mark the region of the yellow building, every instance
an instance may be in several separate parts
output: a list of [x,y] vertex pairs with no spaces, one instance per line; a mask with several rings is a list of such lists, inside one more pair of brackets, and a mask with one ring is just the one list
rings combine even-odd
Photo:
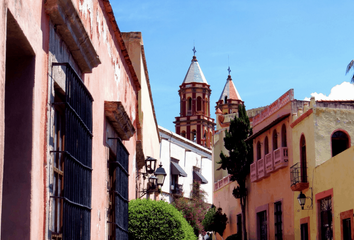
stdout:
[[[297,114],[293,114],[293,121],[291,125],[292,130],[293,150],[293,164],[290,170],[291,184],[291,188],[294,192],[294,231],[295,239],[341,239],[345,240],[354,238],[354,226],[353,221],[354,197],[353,184],[354,178],[353,174],[354,164],[354,148],[350,138],[354,136],[354,101],[316,101],[312,98],[309,105],[303,108],[299,108]],[[302,209],[297,198],[304,198],[306,201]]]

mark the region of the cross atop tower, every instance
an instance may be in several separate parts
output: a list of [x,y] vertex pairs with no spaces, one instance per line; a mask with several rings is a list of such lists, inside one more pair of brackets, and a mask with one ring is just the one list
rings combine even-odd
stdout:
[[194,57],[196,52],[197,52],[194,46],[192,50],[194,53]]
[[229,76],[231,72],[230,65],[227,70],[228,70]]

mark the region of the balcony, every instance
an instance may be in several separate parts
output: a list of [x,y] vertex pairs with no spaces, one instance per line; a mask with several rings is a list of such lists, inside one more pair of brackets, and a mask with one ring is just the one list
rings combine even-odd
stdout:
[[179,184],[175,185],[171,185],[171,190],[172,194],[179,196],[183,196],[183,185]]
[[274,167],[273,156],[272,152],[266,155],[265,156],[265,163],[266,173],[270,173],[274,171],[275,170]]
[[301,191],[309,187],[309,184],[307,180],[307,169],[306,167],[302,167],[300,163],[297,163],[290,167],[290,173],[291,187],[292,191]]
[[260,158],[262,159],[257,160],[257,166],[258,180],[262,179],[268,176],[268,174],[266,173],[264,158]]
[[288,166],[288,148],[286,147],[282,147],[277,149],[274,151],[274,170],[282,168]]
[[250,176],[251,182],[253,182],[257,181],[258,174],[257,173],[257,162],[255,162],[251,164],[250,167]]

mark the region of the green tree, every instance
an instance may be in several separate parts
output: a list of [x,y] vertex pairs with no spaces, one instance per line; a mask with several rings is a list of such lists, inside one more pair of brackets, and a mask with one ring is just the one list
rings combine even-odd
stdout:
[[192,228],[178,210],[174,206],[163,201],[157,201],[146,199],[136,199],[129,202],[129,216],[128,227],[129,239],[134,240],[140,239],[149,240],[163,240],[167,239],[176,240],[197,240]]
[[[351,69],[354,69],[354,60],[350,60],[352,61],[347,65],[346,71],[346,75]],[[351,83],[354,83],[354,73],[351,79]]]
[[179,211],[181,211],[184,217],[187,221],[193,228],[195,235],[199,236],[200,233],[204,233],[204,229],[202,223],[203,220],[208,208],[208,204],[205,201],[206,192],[200,188],[200,182],[194,180],[190,198],[188,199],[183,197],[179,198],[175,198],[173,204]]
[[238,117],[235,117],[230,123],[229,130],[225,131],[224,144],[225,148],[228,150],[229,154],[225,155],[222,151],[220,155],[221,160],[217,163],[221,164],[220,169],[226,169],[231,176],[231,181],[235,181],[239,184],[233,191],[233,195],[235,198],[240,200],[240,202],[242,213],[242,223],[243,239],[247,240],[246,224],[246,216],[245,212],[246,206],[246,201],[248,192],[246,186],[246,178],[250,171],[250,164],[252,163],[253,155],[252,144],[246,141],[247,138],[252,135],[252,129],[250,126],[250,122],[245,109],[244,105],[239,105],[238,112]]
[[227,214],[222,214],[222,209],[220,208],[219,207],[217,211],[214,205],[213,207],[210,208],[206,214],[202,223],[204,227],[205,231],[211,231],[217,233],[223,238],[223,233],[226,227],[226,226],[228,219],[226,215]]

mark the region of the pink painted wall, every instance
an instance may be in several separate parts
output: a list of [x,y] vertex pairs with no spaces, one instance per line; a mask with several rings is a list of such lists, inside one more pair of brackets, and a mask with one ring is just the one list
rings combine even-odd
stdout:
[[[278,147],[281,147],[281,129],[284,124],[286,128],[288,153],[289,159],[288,166],[282,168],[268,174],[268,177],[256,182],[250,183],[248,201],[248,221],[248,235],[249,239],[257,239],[257,212],[261,210],[261,208],[267,207],[268,239],[275,239],[275,234],[274,203],[280,201],[282,202],[282,223],[283,239],[294,239],[294,233],[293,198],[293,193],[290,187],[290,166],[292,166],[292,133],[290,125],[291,121],[292,102],[290,102],[285,105],[257,124],[253,129],[253,133],[256,134],[266,128],[267,130],[255,138],[253,140],[254,161],[257,161],[257,142],[261,142],[261,155],[264,159],[264,140],[267,135],[269,143],[269,152],[273,151],[272,136],[274,129],[278,133],[277,137]],[[267,127],[280,117],[290,113],[289,116],[272,127]]]
[[[51,129],[48,125],[50,103],[48,90],[52,90],[48,86],[51,62],[56,60],[56,54],[50,51],[50,33],[53,29],[48,15],[44,10],[43,1],[32,1],[28,0],[16,1],[5,0],[0,3],[0,32],[6,33],[7,28],[13,29],[13,25],[7,25],[8,13],[10,12],[20,31],[16,31],[17,35],[10,37],[2,33],[0,40],[0,165],[0,203],[2,210],[2,239],[47,239],[50,214],[49,208],[48,163],[51,157],[48,147],[48,140]],[[81,20],[102,63],[90,73],[82,74],[82,79],[94,98],[93,107],[93,115],[92,194],[91,229],[91,239],[104,239],[106,235],[106,221],[105,217],[108,204],[107,197],[107,168],[108,146],[106,142],[106,119],[104,113],[104,101],[120,101],[133,125],[137,129],[138,97],[139,85],[122,40],[114,18],[109,13],[110,6],[107,1],[95,0],[73,0],[74,5],[79,13]],[[6,54],[9,58],[10,48],[6,47],[7,39],[14,45],[17,38],[29,44],[22,45],[23,49],[28,45],[32,53],[33,65],[29,71],[33,77],[32,86],[26,86],[19,83],[26,80],[21,76],[18,83],[7,90],[8,100],[16,101],[6,107],[14,110],[28,112],[26,116],[28,120],[22,127],[18,124],[20,132],[16,132],[16,127],[10,136],[4,131],[14,127],[18,123],[6,124],[4,119],[13,112],[5,113],[5,84],[6,62],[11,68],[10,60],[6,61]],[[134,165],[136,153],[136,133],[128,140],[123,142],[129,153],[129,190],[129,199],[135,198],[135,172]],[[18,200],[27,202],[13,203],[14,192]],[[11,154],[7,156],[4,152],[6,144]],[[14,210],[22,204],[21,211],[4,211],[9,209]],[[27,90],[24,96],[17,88]],[[26,100],[26,104],[18,105],[22,100]],[[7,164],[12,158],[14,161],[6,168]],[[3,203],[3,199],[7,199],[6,207]],[[8,74],[8,81],[13,78]],[[13,55],[18,54],[14,50]],[[17,152],[21,155],[15,156]]]
[[[269,152],[273,151],[272,140],[272,134],[275,129],[278,133],[278,147],[281,147],[281,129],[284,123],[286,127],[288,152],[289,161],[286,167],[276,170],[263,179],[256,182],[251,182],[249,178],[246,185],[248,189],[248,194],[246,206],[246,227],[248,240],[257,240],[257,212],[266,209],[267,211],[267,218],[268,230],[267,228],[268,239],[275,239],[274,214],[274,203],[280,201],[282,202],[283,239],[294,239],[294,208],[293,193],[290,187],[290,167],[293,163],[292,156],[292,133],[290,125],[291,121],[292,102],[286,102],[279,108],[258,121],[255,127],[253,125],[253,131],[254,137],[253,141],[254,161],[256,161],[257,153],[257,142],[260,141],[262,145],[261,154],[264,159],[264,139],[268,135],[269,147]],[[237,232],[237,226],[236,215],[241,213],[241,207],[238,199],[233,198],[232,191],[236,183],[219,184],[221,180],[215,183],[222,186],[219,189],[215,188],[213,201],[217,208],[220,206],[229,218],[229,222],[225,230],[223,237],[225,238]],[[277,121],[281,116],[287,116],[281,120]],[[219,236],[217,239],[221,239]]]
[[[5,204],[2,209],[19,210],[10,212],[2,212],[2,239],[42,239],[44,227],[45,194],[44,190],[46,143],[46,121],[47,79],[48,21],[42,8],[42,1],[5,1],[0,2],[0,31],[2,32],[0,41],[0,116],[0,190],[3,197],[7,202],[0,201],[1,205]],[[28,45],[35,57],[30,64],[25,64],[30,68],[28,73],[23,69],[14,70],[16,63],[10,65],[10,59],[7,63],[9,72],[12,71],[15,75],[8,75],[7,83],[11,83],[15,79],[19,80],[17,87],[24,87],[26,100],[20,91],[10,90],[5,95],[5,87],[6,57],[11,58],[22,57],[28,53],[17,51],[21,49],[27,51]],[[6,126],[4,119],[21,110],[26,111],[27,123],[21,122],[13,123],[10,118]],[[19,104],[17,109],[15,102],[7,108],[13,107],[13,112],[8,113],[5,117],[5,100],[22,101],[27,101],[24,105]],[[16,30],[14,35],[6,35],[8,23],[11,29],[15,29],[14,25],[6,20],[13,18],[21,31]],[[24,76],[15,76],[17,73],[28,74],[33,77],[31,86],[20,84],[28,79]],[[8,36],[10,50],[6,51],[6,40]],[[9,155],[5,157],[4,146],[7,146]],[[17,222],[16,217],[20,218],[25,214],[25,219]],[[17,61],[17,68],[22,65]],[[4,164],[6,173],[4,178]],[[18,208],[21,204],[26,206]],[[19,211],[25,209],[26,213]],[[16,129],[13,124],[18,124]],[[23,141],[28,142],[24,146]],[[17,198],[17,202],[12,201]]]

